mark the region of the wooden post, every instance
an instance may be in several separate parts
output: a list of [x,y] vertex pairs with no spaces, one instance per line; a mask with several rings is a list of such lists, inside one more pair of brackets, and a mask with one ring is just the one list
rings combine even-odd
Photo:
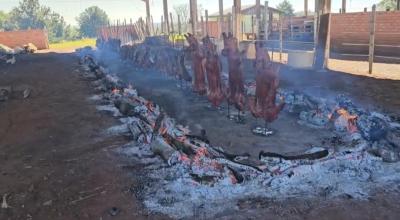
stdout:
[[169,17],[168,9],[168,5],[167,0],[163,0],[164,17],[165,25],[166,29],[165,29],[167,36],[170,32],[169,22],[168,15]]
[[196,35],[197,29],[197,25],[198,17],[197,12],[198,14],[197,9],[197,0],[190,0],[190,14],[192,30],[193,35]]
[[397,0],[397,10],[400,10],[400,0]]
[[229,33],[231,33],[233,32],[232,28],[233,29],[232,21],[232,17],[233,17],[232,13],[228,13],[228,28],[227,28]]
[[251,17],[251,28],[252,32],[251,32],[254,37],[255,31],[255,19],[253,15]]
[[162,15],[161,17],[161,33],[164,33],[165,31],[164,20]]
[[346,0],[342,0],[342,6],[341,13],[346,13],[347,9],[346,8],[347,3],[346,5]]
[[180,16],[178,13],[177,17],[178,21],[178,32],[180,36],[182,34],[181,30],[182,32],[181,27],[181,23]]
[[326,69],[328,68],[329,61],[330,55],[330,39],[331,23],[331,13],[329,13],[328,22],[328,26],[326,40],[325,50],[324,57],[324,63],[323,68]]
[[[319,0],[315,0],[314,18],[314,49],[315,55],[314,53],[315,58],[316,58],[316,47],[318,43],[319,23],[320,16],[319,3],[320,2]],[[313,60],[315,65],[315,61],[316,59]]]
[[205,10],[205,26],[206,24],[205,29],[207,37],[209,34],[209,27],[208,24],[209,26],[208,20],[209,22],[208,11],[209,10]]
[[237,31],[236,18],[236,7],[234,6],[232,6],[232,32],[234,37],[236,37],[237,32],[236,29]]
[[280,22],[279,20],[280,36],[280,61],[282,64],[282,60],[283,46],[283,16],[280,12],[279,18]]
[[174,25],[173,20],[173,16],[171,12],[170,15],[170,19],[171,29],[172,33],[176,32],[174,30],[174,26],[173,23]]
[[202,38],[205,34],[205,31],[204,28],[205,30],[204,25],[204,18],[205,17],[201,16],[201,30]]
[[370,30],[369,49],[369,74],[372,74],[373,70],[374,53],[375,41],[375,35],[376,11],[376,5],[373,5],[371,14],[370,19]]
[[293,39],[293,29],[292,16],[289,17],[290,25],[290,35],[292,41]]
[[153,16],[150,16],[151,20],[152,28],[152,34],[156,34],[155,31],[156,33],[155,29],[154,20],[153,21]]
[[[253,33],[255,33],[258,39],[261,35],[260,27],[261,11],[260,0],[256,0],[256,12],[255,23]],[[253,20],[252,21],[253,23]]]
[[243,36],[241,30],[241,0],[234,0],[234,7],[233,5],[234,11],[234,25],[235,29],[234,30],[234,35],[238,40],[239,43],[242,40]]
[[307,17],[308,15],[308,0],[304,0],[304,16]]
[[142,0],[145,2],[146,6],[146,30],[149,35],[151,31],[150,25],[151,21],[150,23],[150,7],[149,0]]
[[265,1],[264,7],[265,5],[264,16],[264,39],[267,40],[268,40],[269,30],[269,17],[270,19],[269,13],[270,15],[269,10],[268,1]]
[[223,5],[223,0],[219,0],[219,37],[222,38],[222,34],[225,30],[224,29],[224,17],[223,10],[224,12]]

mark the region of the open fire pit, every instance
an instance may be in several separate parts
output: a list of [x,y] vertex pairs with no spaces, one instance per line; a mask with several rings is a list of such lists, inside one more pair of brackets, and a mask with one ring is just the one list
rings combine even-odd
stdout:
[[[92,99],[100,104],[97,109],[110,113],[121,120],[121,124],[107,130],[113,134],[127,134],[133,141],[121,147],[118,152],[144,164],[146,173],[151,180],[141,191],[143,202],[149,210],[163,213],[175,218],[181,218],[195,216],[200,212],[206,217],[211,217],[227,209],[232,209],[240,199],[260,197],[280,199],[295,197],[313,198],[319,196],[331,198],[343,196],[360,199],[368,198],[369,193],[380,188],[390,189],[392,185],[398,185],[400,178],[398,162],[400,158],[400,124],[385,115],[360,108],[343,95],[331,100],[313,97],[296,91],[278,90],[277,100],[285,100],[285,111],[298,116],[298,124],[316,129],[324,129],[335,134],[335,138],[327,140],[324,144],[294,155],[286,155],[261,151],[257,162],[249,160],[248,155],[233,155],[224,151],[221,147],[210,145],[205,137],[193,135],[187,127],[180,125],[155,103],[140,96],[136,90],[100,65],[92,55],[84,55],[82,59],[83,77],[88,80],[98,93]],[[254,90],[253,83],[245,87],[249,95]]]

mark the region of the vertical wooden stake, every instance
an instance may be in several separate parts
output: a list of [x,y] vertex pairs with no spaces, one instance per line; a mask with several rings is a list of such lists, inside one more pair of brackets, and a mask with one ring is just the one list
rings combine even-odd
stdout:
[[152,33],[153,35],[156,34],[154,23],[153,16],[150,16],[151,20],[152,28]]
[[197,23],[198,19],[197,4],[197,0],[190,0],[190,16],[191,20],[192,30],[193,35],[197,36]]
[[282,59],[283,47],[283,16],[281,13],[279,16],[279,21],[280,37],[280,58],[279,58],[281,63],[282,63]]
[[219,37],[222,38],[222,34],[225,30],[224,29],[224,21],[223,6],[223,0],[219,0]]
[[376,13],[376,5],[373,5],[371,14],[370,19],[370,30],[369,49],[369,74],[372,74],[373,70],[374,55],[375,39]]
[[234,16],[233,20],[234,26],[234,35],[238,40],[239,43],[242,40],[243,36],[241,29],[242,25],[241,18],[241,0],[234,0],[234,7],[233,5]]
[[173,23],[174,25],[173,21],[173,17],[172,13],[170,13],[170,17],[171,31],[173,33],[175,33],[174,28],[174,26]]
[[209,26],[208,28],[209,23],[208,20],[209,22],[208,11],[209,10],[205,10],[205,26],[206,24],[205,29],[207,37],[209,34]]
[[233,17],[232,13],[229,13],[228,16],[228,32],[231,33],[233,32],[232,17]]
[[178,21],[178,32],[180,36],[182,34],[181,25],[180,15],[178,13],[177,17]]
[[308,15],[308,0],[304,0],[304,14],[306,18]]
[[330,39],[331,25],[331,13],[329,13],[328,22],[328,26],[326,40],[325,50],[324,57],[324,63],[323,68],[326,69],[329,67],[330,50],[330,45],[331,37]]
[[164,26],[164,20],[162,15],[161,17],[161,33],[165,33]]
[[168,9],[168,5],[167,0],[163,0],[164,17],[165,25],[166,28],[165,29],[167,36],[170,32],[169,22],[168,15],[169,17]]
[[267,40],[268,40],[269,30],[269,13],[270,15],[269,10],[268,1],[265,1],[264,19],[264,39]]
[[261,30],[260,25],[261,13],[260,0],[256,0],[256,14],[254,27],[253,34],[256,34],[256,37],[259,38],[261,34],[260,31],[261,33],[260,28]]
[[253,14],[251,17],[251,27],[253,37],[255,33],[255,21],[254,23],[255,20]]
[[204,22],[204,18],[205,17],[201,16],[201,33],[203,38],[205,34]]
[[342,0],[342,8],[341,13],[346,13],[347,9],[346,10],[347,3],[346,5],[346,0]]

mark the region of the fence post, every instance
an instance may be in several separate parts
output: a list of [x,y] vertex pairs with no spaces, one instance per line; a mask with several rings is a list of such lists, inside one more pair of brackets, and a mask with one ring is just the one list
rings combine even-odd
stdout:
[[373,68],[374,55],[375,39],[375,32],[376,14],[376,5],[373,5],[371,14],[370,19],[370,28],[369,47],[369,74],[372,74]]
[[233,26],[232,25],[232,13],[228,13],[228,26],[227,30],[228,28],[228,33],[231,33],[232,31]]
[[326,40],[325,48],[324,59],[324,66],[322,66],[326,69],[328,68],[328,64],[330,56],[330,40],[331,24],[331,15],[333,14],[329,13],[328,22],[328,26]]
[[205,27],[206,33],[207,37],[209,34],[209,26],[208,28],[209,23],[208,10],[205,10],[205,21],[206,29]]
[[192,29],[193,35],[197,36],[197,25],[198,17],[197,12],[198,14],[197,9],[197,0],[190,0],[190,14]]
[[223,0],[219,0],[219,38],[222,38],[222,34],[225,30],[224,29],[224,20],[223,5]]
[[283,47],[283,17],[282,19],[283,15],[280,13],[279,17],[279,21],[280,37],[279,36],[280,40],[279,39],[280,47],[279,45],[280,49],[280,58],[279,58],[281,63],[282,63],[282,59]]
[[170,33],[170,29],[168,15],[169,14],[168,11],[168,4],[167,0],[163,0],[163,4],[164,16],[164,20],[166,29],[165,30],[167,35],[171,34]]
[[178,23],[178,32],[180,36],[182,32],[181,25],[180,15],[177,15]]
[[151,20],[152,30],[152,34],[155,35],[156,33],[155,27],[154,24],[153,16],[150,16]]
[[200,23],[201,21],[201,32],[203,38],[205,34],[204,25],[204,17],[202,16],[200,17],[201,19]]
[[[255,23],[253,27],[254,27],[253,34],[255,34],[257,38],[260,38],[260,23],[261,13],[260,0],[256,0],[256,12]],[[252,21],[253,23],[253,20]]]
[[174,29],[173,17],[172,13],[170,13],[170,17],[171,31],[173,34],[175,32]]
[[268,40],[269,28],[269,10],[268,1],[265,1],[264,7],[265,5],[264,12],[264,39],[267,40]]

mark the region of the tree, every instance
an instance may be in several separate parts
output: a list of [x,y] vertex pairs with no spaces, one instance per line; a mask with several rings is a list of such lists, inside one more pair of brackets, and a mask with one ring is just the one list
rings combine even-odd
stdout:
[[6,30],[10,30],[43,29],[47,29],[49,37],[50,42],[54,42],[59,40],[63,38],[64,32],[64,28],[67,27],[63,17],[57,13],[54,12],[48,7],[40,5],[39,0],[21,0],[18,7],[13,8],[9,14],[6,24]]
[[108,16],[105,11],[96,6],[93,6],[86,9],[85,10],[85,11],[81,13],[77,19],[79,25],[79,29],[82,36],[89,37],[96,37],[97,31],[101,26],[103,26],[107,25],[109,20]]
[[279,5],[278,3],[277,9],[283,12],[285,14],[283,15],[289,16],[293,16],[294,14],[294,10],[292,4],[287,0],[283,0]]
[[381,0],[378,5],[378,9],[381,10],[386,11],[388,9],[392,11],[392,10],[396,10],[397,6],[397,0]]
[[187,25],[189,21],[189,8],[188,4],[182,4],[178,5],[175,5],[173,8],[177,16],[179,15],[181,22],[182,27],[182,31],[185,32],[187,31]]
[[0,11],[0,30],[1,30],[5,29],[6,23],[8,19],[8,14],[2,11]]

